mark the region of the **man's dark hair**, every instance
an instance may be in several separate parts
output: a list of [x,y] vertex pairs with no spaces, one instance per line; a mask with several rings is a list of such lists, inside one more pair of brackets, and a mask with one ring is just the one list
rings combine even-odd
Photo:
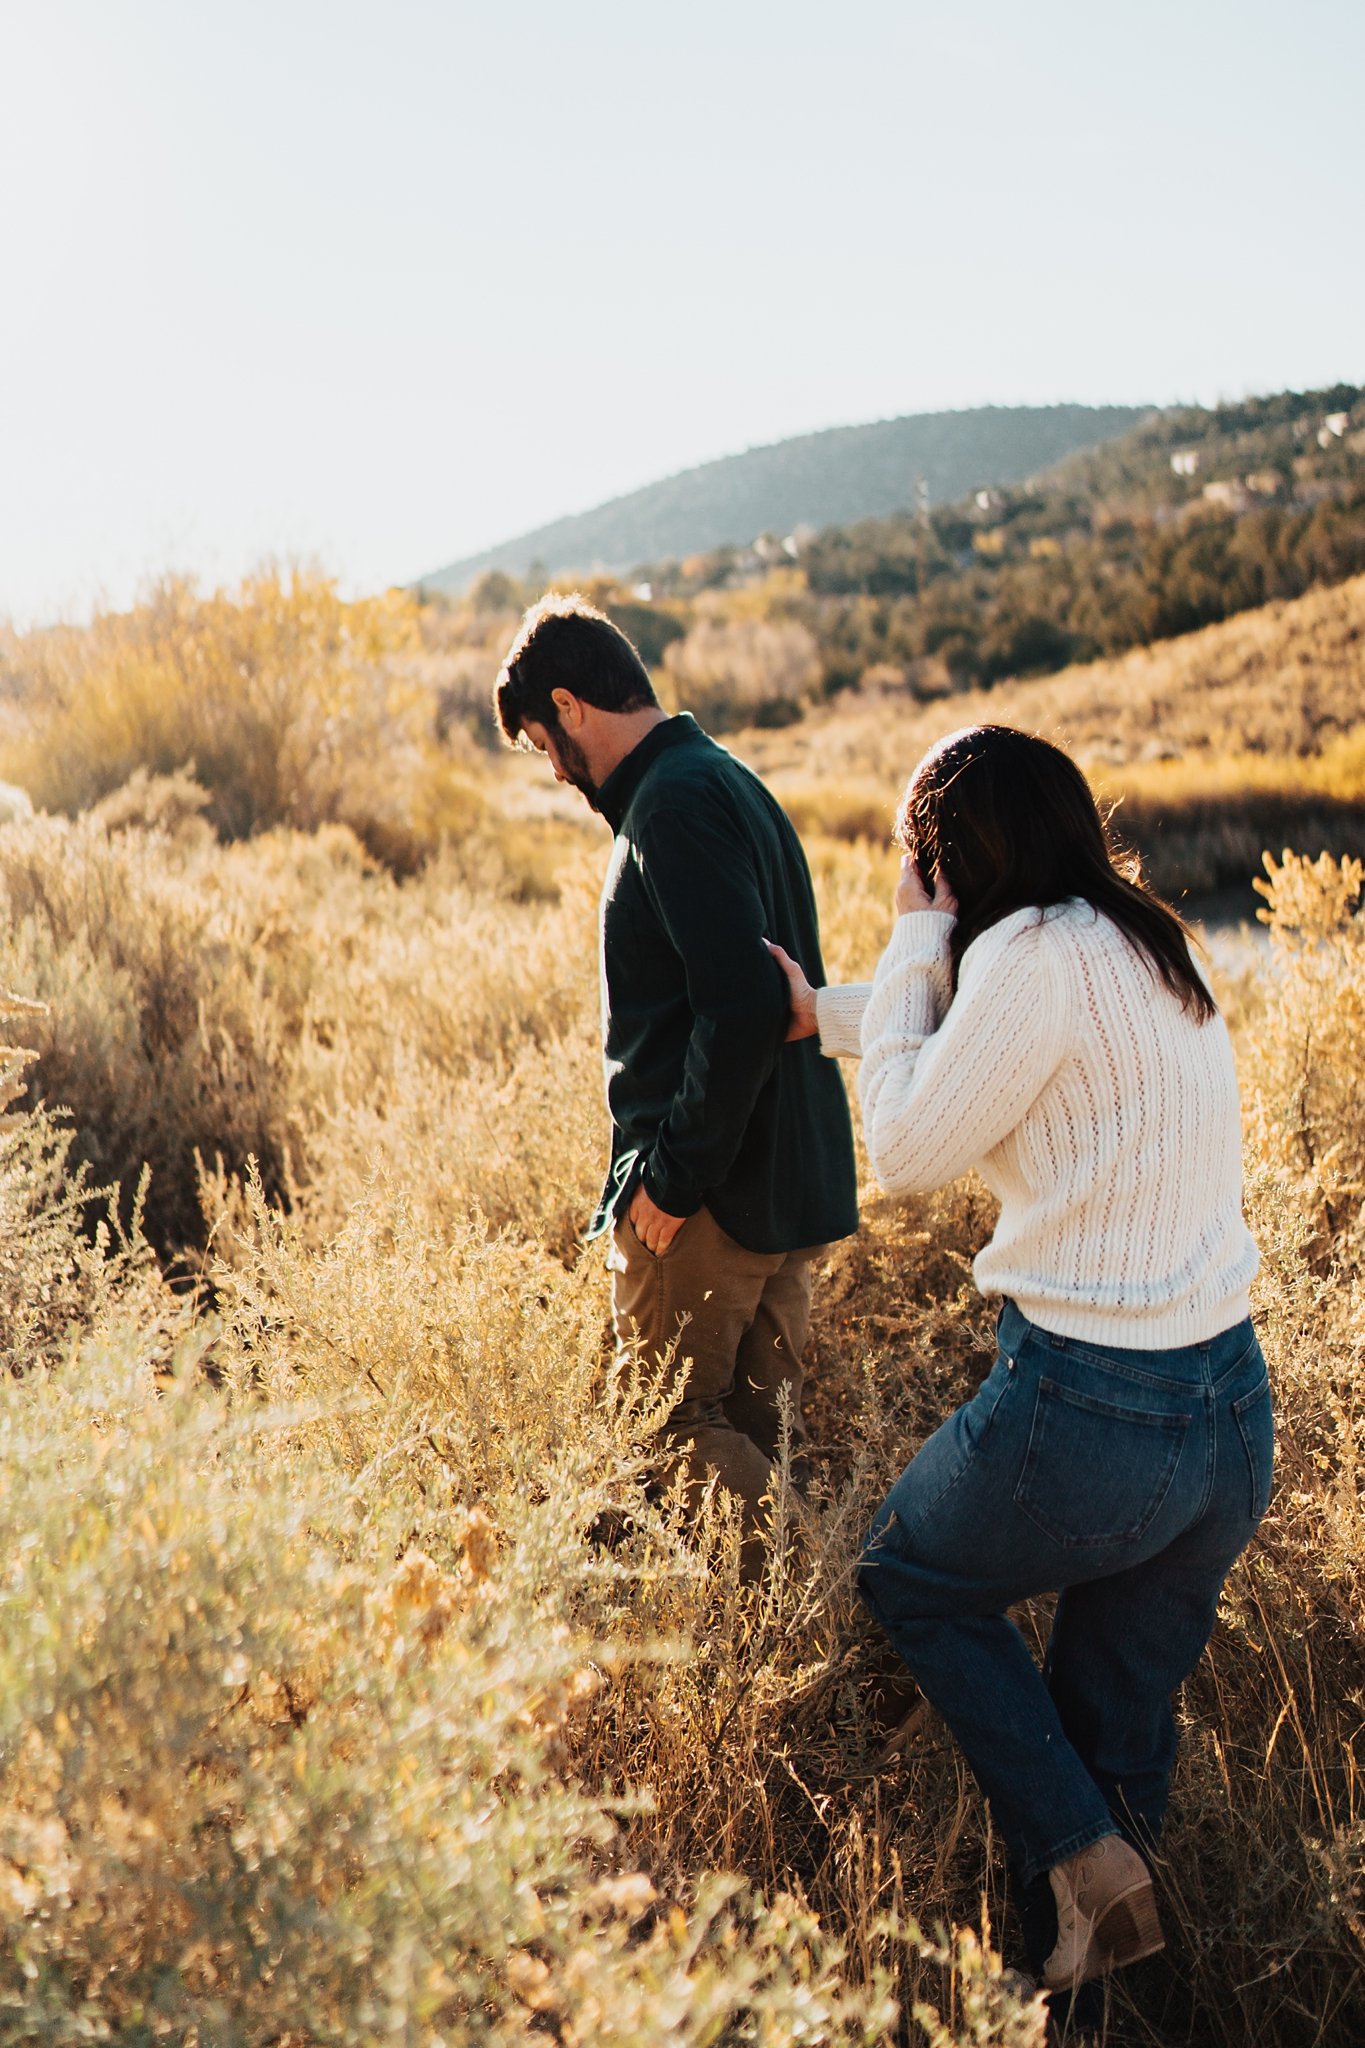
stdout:
[[559,730],[559,716],[551,692],[558,687],[597,709],[625,713],[658,705],[648,672],[634,646],[609,618],[576,593],[549,596],[527,611],[499,674],[494,691],[495,710],[505,737],[515,745],[528,719],[553,732]]
[[1215,1003],[1190,954],[1190,934],[1177,913],[1143,884],[1137,859],[1118,848],[1079,768],[1061,749],[1038,737],[1006,726],[981,725],[951,734],[924,757],[910,780],[897,817],[895,839],[914,859],[927,889],[941,869],[959,906],[950,945],[953,986],[962,956],[975,937],[1026,905],[1045,908],[1081,897],[1116,923],[1151,969],[1200,1023],[1215,1014]]

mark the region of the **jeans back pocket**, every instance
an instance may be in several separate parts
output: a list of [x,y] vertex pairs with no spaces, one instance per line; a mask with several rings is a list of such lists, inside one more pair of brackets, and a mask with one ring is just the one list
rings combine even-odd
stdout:
[[1234,1401],[1231,1405],[1245,1451],[1250,1476],[1250,1510],[1253,1523],[1259,1523],[1269,1504],[1273,1472],[1274,1428],[1270,1384],[1267,1378],[1256,1388]]
[[1028,1447],[1013,1499],[1024,1512],[1059,1547],[1103,1549],[1137,1543],[1147,1531],[1171,1488],[1190,1419],[1186,1415],[1152,1412],[1111,1403],[1044,1378],[1039,1383]]

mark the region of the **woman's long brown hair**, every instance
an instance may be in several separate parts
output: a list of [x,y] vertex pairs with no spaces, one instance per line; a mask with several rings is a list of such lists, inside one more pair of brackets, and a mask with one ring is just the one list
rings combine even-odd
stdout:
[[1191,956],[1189,931],[1175,911],[1141,883],[1137,860],[1117,850],[1081,771],[1067,755],[1049,742],[1007,726],[981,725],[955,733],[924,757],[908,785],[896,822],[896,839],[914,858],[927,887],[941,869],[959,905],[951,946],[954,988],[962,955],[977,936],[1012,912],[1032,905],[1044,909],[1074,898],[1084,899],[1118,926],[1164,984],[1201,1023],[1215,1014],[1216,1005]]

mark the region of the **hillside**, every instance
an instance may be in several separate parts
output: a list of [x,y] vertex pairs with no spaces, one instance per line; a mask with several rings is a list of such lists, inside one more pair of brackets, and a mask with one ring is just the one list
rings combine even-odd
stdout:
[[[888,845],[896,801],[915,759],[939,736],[965,723],[992,721],[1036,730],[1071,749],[1117,812],[1122,835],[1141,852],[1155,886],[1202,909],[1210,894],[1237,893],[1223,908],[1249,915],[1264,849],[1358,855],[1365,846],[1365,574],[1110,658],[977,688],[920,696],[894,662],[869,663],[859,684],[830,693],[821,687],[820,641],[793,613],[808,615],[795,568],[777,579],[655,608],[599,595],[643,648],[665,623],[678,635],[651,657],[664,704],[691,711],[769,779],[807,838]],[[492,679],[518,615],[428,607],[420,672],[455,731],[486,737],[498,808],[522,822],[583,828],[578,797],[524,775],[521,762],[499,758],[488,709]]]
[[[922,691],[989,684],[1020,674],[1041,673],[1173,636],[1365,570],[1365,392],[1342,384],[1319,392],[1277,394],[1222,407],[1163,413],[1023,486],[990,489],[920,520],[903,514],[821,533],[800,556],[829,678],[853,680],[869,662],[897,664]],[[724,587],[731,573],[718,559],[689,588]],[[680,587],[658,579],[657,596]]]
[[549,574],[605,568],[623,570],[645,561],[686,556],[768,534],[784,536],[802,526],[820,528],[891,513],[915,505],[917,481],[922,478],[933,504],[955,500],[977,487],[1016,483],[1082,449],[1123,433],[1144,416],[1143,407],[1058,405],[1047,407],[993,407],[916,415],[800,436],[706,463],[577,515],[553,522],[422,577],[423,594],[458,594],[489,569],[523,577],[536,565]]
[[896,787],[903,760],[949,729],[979,720],[1026,725],[1064,744],[1088,764],[1130,765],[1144,761],[1242,753],[1308,759],[1365,720],[1365,576],[1108,660],[1075,665],[1049,676],[1015,680],[925,703],[878,687],[842,693],[784,730],[739,735],[746,754],[769,768],[809,767],[827,775],[875,774]]
[[[891,691],[912,707],[1122,656],[1365,574],[1365,390],[1340,384],[1318,392],[1275,394],[1205,411],[1191,409],[1151,416],[1129,431],[1019,485],[984,486],[956,505],[827,528],[794,546],[723,548],[641,567],[638,582],[608,574],[578,581],[630,636],[669,697],[715,731],[789,724],[806,710],[849,689]],[[443,720],[462,722],[496,743],[488,708],[493,677],[522,607],[540,595],[547,579],[489,575],[463,599],[444,598],[424,607],[428,681],[440,692]]]
[[1365,576],[1110,660],[926,703],[877,688],[844,693],[783,730],[739,734],[733,744],[779,792],[803,832],[886,841],[905,777],[921,753],[943,733],[978,720],[1018,725],[1066,745],[1117,809],[1117,824],[1141,851],[1155,885],[1174,895],[1247,887],[1265,849],[1359,855],[1365,844]]

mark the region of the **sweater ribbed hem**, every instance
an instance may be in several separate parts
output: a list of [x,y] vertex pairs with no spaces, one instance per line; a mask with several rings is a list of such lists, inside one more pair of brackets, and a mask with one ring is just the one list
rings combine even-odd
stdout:
[[1106,1308],[1090,1309],[1073,1301],[1060,1302],[1012,1288],[1005,1290],[992,1288],[993,1296],[1005,1291],[1028,1321],[1049,1332],[1078,1341],[1135,1350],[1158,1351],[1207,1342],[1247,1319],[1251,1309],[1246,1291],[1207,1307],[1159,1308],[1137,1313]]

